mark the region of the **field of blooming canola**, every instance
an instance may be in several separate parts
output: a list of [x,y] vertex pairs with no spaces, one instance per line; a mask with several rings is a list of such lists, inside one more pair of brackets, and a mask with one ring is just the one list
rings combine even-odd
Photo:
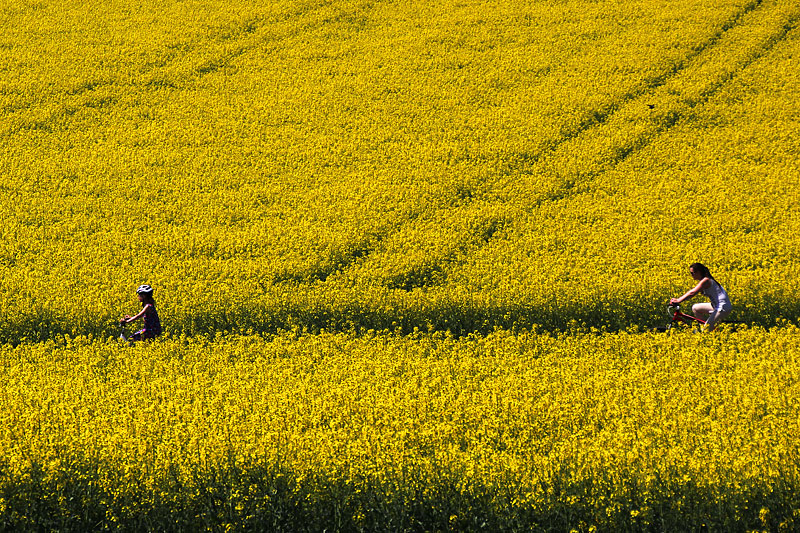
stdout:
[[[205,528],[477,530],[793,530],[798,528],[797,382],[800,257],[800,70],[800,4],[779,0],[489,1],[427,2],[305,0],[248,2],[10,1],[0,7],[0,232],[0,403],[0,529],[201,529]],[[689,288],[688,263],[704,261],[729,291],[743,329],[714,337],[644,333],[664,321],[664,302]],[[128,351],[114,343],[117,316],[136,309],[132,291],[140,282],[153,284],[167,339]]]
[[7,71],[0,88],[3,115],[2,204],[5,222],[0,250],[0,339],[45,339],[57,334],[107,335],[136,285],[146,282],[158,287],[158,300],[172,333],[300,329],[434,329],[465,333],[503,327],[562,329],[574,319],[591,327],[652,326],[661,320],[663,301],[687,287],[686,265],[703,260],[731,291],[739,319],[769,325],[799,316],[797,298],[786,289],[798,275],[797,158],[797,8],[786,1],[644,2],[626,4],[509,2],[448,4],[307,2],[239,8],[176,2],[155,11],[144,4],[107,9],[105,2],[5,8],[2,52]]
[[0,483],[0,517],[4,528],[35,527],[75,531],[99,524],[127,529],[241,529],[448,530],[598,530],[689,531],[797,530],[800,512],[795,491],[799,480],[797,443],[800,372],[799,329],[790,327],[770,330],[754,329],[724,335],[578,334],[559,336],[502,333],[459,339],[443,335],[283,334],[274,338],[230,336],[210,342],[201,338],[174,339],[132,349],[85,339],[7,346],[1,350],[0,441],[4,449]]

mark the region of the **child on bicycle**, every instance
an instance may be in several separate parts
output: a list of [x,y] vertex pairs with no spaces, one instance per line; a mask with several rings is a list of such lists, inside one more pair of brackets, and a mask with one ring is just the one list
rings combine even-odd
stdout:
[[159,317],[155,307],[155,302],[153,296],[153,288],[148,285],[142,285],[136,290],[138,298],[142,305],[142,309],[137,315],[133,316],[125,315],[119,322],[124,325],[143,317],[144,327],[132,335],[130,341],[138,341],[152,339],[161,334],[161,326]]
[[710,299],[710,303],[697,303],[692,306],[692,310],[695,316],[706,321],[705,331],[713,331],[721,320],[727,317],[732,312],[732,306],[726,290],[715,280],[706,266],[700,263],[693,263],[689,268],[690,275],[698,282],[694,287],[678,298],[671,298],[670,303],[674,305],[689,299],[701,293]]

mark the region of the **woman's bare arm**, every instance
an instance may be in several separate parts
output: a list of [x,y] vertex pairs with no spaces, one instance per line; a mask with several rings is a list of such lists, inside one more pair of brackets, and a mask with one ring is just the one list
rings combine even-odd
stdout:
[[679,304],[695,296],[703,290],[710,282],[710,278],[704,278],[696,284],[697,285],[692,288],[679,298],[672,298],[670,301],[671,304]]

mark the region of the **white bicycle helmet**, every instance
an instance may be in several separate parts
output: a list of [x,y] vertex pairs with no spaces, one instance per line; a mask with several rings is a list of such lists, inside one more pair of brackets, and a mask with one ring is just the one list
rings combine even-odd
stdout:
[[137,294],[141,294],[152,295],[153,291],[153,289],[150,285],[144,284],[140,286],[139,286],[136,291]]

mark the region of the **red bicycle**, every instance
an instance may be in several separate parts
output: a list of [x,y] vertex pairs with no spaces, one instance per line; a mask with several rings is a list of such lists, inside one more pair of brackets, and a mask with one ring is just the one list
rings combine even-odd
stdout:
[[680,305],[676,304],[669,304],[667,307],[667,313],[671,320],[666,326],[657,328],[660,331],[667,331],[677,326],[692,328],[697,325],[702,326],[706,325],[706,321],[691,315],[685,313],[680,310]]

